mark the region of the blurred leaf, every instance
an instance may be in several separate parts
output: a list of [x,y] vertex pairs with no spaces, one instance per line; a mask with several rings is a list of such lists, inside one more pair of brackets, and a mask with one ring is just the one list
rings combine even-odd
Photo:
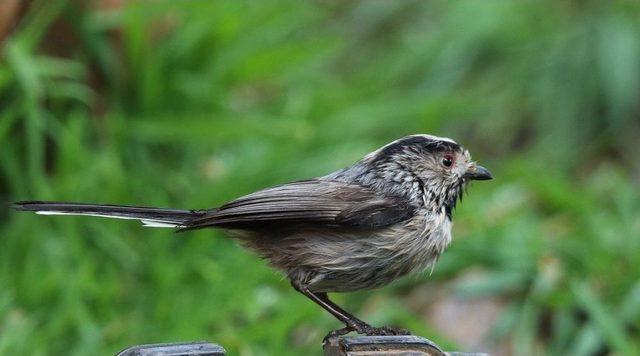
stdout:
[[[454,241],[432,273],[406,279],[383,290],[335,297],[355,312],[382,323],[394,322],[459,349],[420,308],[404,304],[407,291],[426,279],[438,289],[455,280],[454,292],[468,297],[497,299],[509,306],[493,328],[489,324],[491,345],[511,345],[513,352],[547,354],[635,353],[639,343],[640,314],[637,268],[640,263],[640,192],[638,186],[640,63],[640,7],[636,2],[476,1],[397,1],[309,2],[274,0],[258,2],[187,0],[77,2],[64,0],[33,1],[3,44],[0,56],[0,196],[2,200],[45,199],[206,208],[269,185],[326,174],[403,135],[422,132],[455,138],[497,176],[493,182],[473,184],[454,215]],[[175,236],[168,230],[142,229],[136,223],[16,214],[0,208],[0,354],[112,354],[132,343],[206,339],[221,343],[233,354],[298,354],[319,352],[318,340],[339,323],[290,288],[282,276],[217,232],[205,231]],[[475,278],[461,281],[457,277],[477,270]]]
[[606,307],[599,301],[586,284],[573,283],[571,287],[579,304],[585,308],[599,332],[609,341],[609,344],[623,354],[633,354],[631,344],[627,339],[624,328]]

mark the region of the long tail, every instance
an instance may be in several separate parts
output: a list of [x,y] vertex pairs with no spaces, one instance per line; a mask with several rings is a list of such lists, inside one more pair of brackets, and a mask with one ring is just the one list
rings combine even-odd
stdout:
[[203,216],[206,211],[183,210],[143,207],[91,204],[60,202],[25,201],[12,204],[14,209],[22,211],[32,211],[37,214],[46,215],[78,215],[137,220],[141,221],[145,226],[154,227],[177,227],[182,226],[185,222]]

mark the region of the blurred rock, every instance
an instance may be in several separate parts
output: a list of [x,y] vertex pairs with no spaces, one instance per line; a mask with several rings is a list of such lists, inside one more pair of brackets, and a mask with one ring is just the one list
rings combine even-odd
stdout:
[[484,352],[496,356],[510,354],[507,345],[502,343],[497,343],[489,338],[489,334],[493,325],[496,323],[506,306],[505,302],[495,297],[470,297],[457,295],[453,292],[458,284],[471,282],[484,278],[482,271],[474,270],[468,270],[459,277],[442,285],[430,284],[415,289],[407,298],[410,308],[419,312],[430,326],[449,339],[457,344],[458,349],[470,352]]
[[17,0],[2,0],[0,3],[0,42],[4,42],[4,41],[9,35],[13,30],[17,24],[23,10],[26,6],[25,1]]

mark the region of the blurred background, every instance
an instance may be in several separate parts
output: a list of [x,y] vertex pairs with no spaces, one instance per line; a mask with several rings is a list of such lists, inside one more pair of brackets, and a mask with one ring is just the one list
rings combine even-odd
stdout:
[[269,185],[322,175],[350,164],[381,145],[408,134],[425,133],[451,137],[466,146],[497,178],[474,186],[454,215],[454,241],[432,273],[409,277],[381,290],[333,296],[370,323],[401,325],[450,349],[510,354],[628,355],[640,351],[640,4],[635,1],[259,1],[2,0],[0,8],[0,355],[110,355],[131,344],[207,339],[224,345],[231,355],[278,355],[319,354],[321,338],[340,323],[289,287],[289,283],[254,256],[213,230],[174,235],[169,229],[146,229],[133,222],[75,217],[44,217],[8,211],[9,202],[29,199],[113,203],[184,208],[207,208]]

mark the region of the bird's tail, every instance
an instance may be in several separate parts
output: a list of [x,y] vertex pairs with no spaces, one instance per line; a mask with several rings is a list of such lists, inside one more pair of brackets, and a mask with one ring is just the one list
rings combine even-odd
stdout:
[[91,204],[59,202],[25,201],[12,204],[15,209],[21,211],[32,211],[38,214],[45,215],[78,215],[137,220],[141,221],[145,226],[154,227],[177,227],[182,226],[185,222],[203,216],[206,211],[183,210],[158,208],[111,205]]

